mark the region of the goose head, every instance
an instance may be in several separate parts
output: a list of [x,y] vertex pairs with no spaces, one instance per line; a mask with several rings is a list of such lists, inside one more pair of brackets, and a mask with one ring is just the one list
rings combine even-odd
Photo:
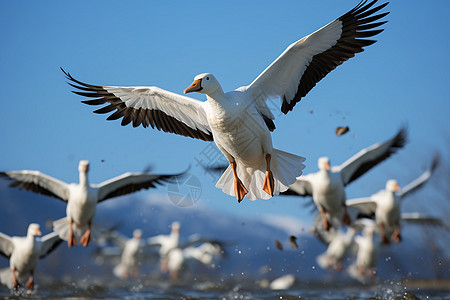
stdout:
[[78,169],[80,173],[88,173],[89,169],[89,161],[87,160],[82,160],[79,162],[79,166]]
[[138,229],[135,229],[133,232],[133,238],[139,240],[141,239],[142,235],[142,230]]
[[180,229],[180,223],[178,222],[173,222],[171,226],[171,232],[174,233],[179,233]]
[[392,179],[390,180],[388,180],[386,184],[386,190],[390,192],[400,191],[401,189],[396,180]]
[[328,171],[330,170],[330,162],[328,157],[320,157],[318,160],[318,166],[319,170],[323,170]]
[[32,223],[28,226],[27,235],[27,236],[31,236],[31,237],[43,235],[42,234],[40,230],[40,225],[36,223]]
[[221,86],[213,74],[207,73],[196,75],[193,82],[189,87],[184,90],[184,94],[186,94],[192,92],[196,92],[208,95],[213,95],[216,91],[221,90]]

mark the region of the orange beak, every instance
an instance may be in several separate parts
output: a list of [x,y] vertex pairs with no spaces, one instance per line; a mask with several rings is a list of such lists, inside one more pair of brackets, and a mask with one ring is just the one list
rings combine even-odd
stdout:
[[196,79],[198,80],[194,80],[192,84],[187,88],[184,90],[184,94],[186,94],[190,92],[197,92],[202,90],[203,88],[201,86],[201,79]]
[[325,168],[328,172],[330,170],[330,166],[329,162],[325,162],[324,165]]
[[39,228],[36,228],[35,231],[35,235],[37,236],[41,236],[42,234]]
[[397,184],[394,185],[394,190],[396,191],[400,191],[401,189],[399,185]]

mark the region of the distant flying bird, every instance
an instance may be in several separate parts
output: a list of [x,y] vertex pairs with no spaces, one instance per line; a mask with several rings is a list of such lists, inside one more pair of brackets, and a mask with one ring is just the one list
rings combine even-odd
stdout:
[[378,231],[375,222],[369,219],[361,219],[356,221],[362,228],[362,235],[358,235],[354,237],[356,248],[356,260],[354,264],[349,267],[349,274],[353,277],[363,282],[368,278],[374,279],[376,275],[376,270],[380,252],[380,246],[377,240]]
[[317,262],[321,268],[326,269],[332,268],[337,271],[341,270],[343,265],[343,261],[350,252],[354,243],[354,238],[357,231],[352,227],[348,227],[346,232],[342,231],[342,229],[336,229],[336,231],[328,246],[326,251],[318,256],[316,259]]
[[[90,184],[88,178],[89,162],[82,159],[79,163],[79,183],[72,183],[68,184],[38,171],[16,171],[0,172],[0,175],[14,181],[10,186],[14,187],[23,188],[30,191],[54,197],[67,203],[66,212],[67,217],[57,220],[53,223],[54,229],[62,239],[68,241],[68,246],[71,247],[77,244],[77,238],[81,236],[80,243],[85,247],[88,245],[91,239],[92,227],[92,223],[96,213],[97,204],[108,199],[132,193],[142,189],[155,188],[157,184],[161,184],[169,181],[173,178],[182,174],[171,174],[165,175],[161,174],[133,173],[128,172],[98,184]],[[83,230],[85,232],[81,237]]]
[[[160,269],[162,273],[172,272],[177,268],[173,266],[179,265],[176,261],[180,260],[180,253],[175,253],[169,254],[175,249],[184,249],[193,245],[201,243],[209,243],[214,244],[221,245],[221,242],[217,240],[201,237],[196,234],[191,236],[187,241],[180,244],[180,222],[173,222],[171,225],[171,231],[169,235],[159,235],[151,237],[147,239],[147,246],[159,246],[160,265]],[[176,276],[175,272],[172,276]],[[170,262],[171,258],[172,260],[171,264]],[[169,257],[172,255],[172,258]]]
[[147,239],[147,244],[151,246],[159,246],[160,262],[161,262],[160,267],[161,271],[165,273],[168,271],[168,253],[173,249],[177,248],[179,244],[179,240],[180,224],[179,222],[173,222],[171,225],[171,231],[169,235],[159,235],[151,237]]
[[213,262],[214,258],[221,258],[223,255],[223,249],[221,243],[215,242],[204,242],[197,246],[188,246],[183,248],[179,247],[173,249],[168,252],[167,259],[167,266],[169,273],[170,279],[177,279],[181,270],[189,260],[195,260],[209,267]]
[[390,242],[388,236],[392,235],[393,240],[396,242],[401,242],[400,228],[401,212],[401,203],[404,197],[423,186],[428,181],[439,162],[439,158],[436,154],[430,168],[419,177],[407,185],[403,188],[400,188],[396,180],[392,179],[387,181],[385,189],[378,192],[368,197],[353,199],[346,201],[347,206],[356,207],[363,215],[368,216],[375,215],[376,222],[380,228],[381,241],[386,244]]
[[405,128],[401,128],[394,137],[380,144],[378,143],[371,146],[360,151],[342,164],[338,166],[330,167],[329,157],[322,157],[318,159],[318,172],[308,174],[298,177],[296,182],[290,186],[289,190],[283,194],[287,195],[311,196],[319,211],[322,217],[325,230],[329,229],[334,218],[341,218],[344,223],[350,225],[350,219],[346,207],[346,199],[345,186],[352,182],[383,161],[405,145],[407,133]]
[[110,104],[93,112],[102,114],[114,111],[107,119],[112,120],[123,118],[121,124],[126,125],[132,122],[134,127],[141,125],[155,127],[160,130],[207,141],[214,141],[219,149],[227,159],[230,165],[216,184],[216,188],[221,188],[226,194],[235,195],[239,203],[245,195],[249,200],[268,199],[286,190],[302,172],[304,158],[275,149],[272,144],[271,131],[275,130],[274,117],[267,104],[268,99],[282,98],[281,111],[286,114],[323,78],[339,65],[376,41],[367,39],[384,31],[377,28],[387,22],[375,22],[389,13],[375,14],[387,5],[387,3],[374,7],[376,0],[367,4],[365,0],[348,12],[322,28],[292,44],[248,86],[244,86],[225,94],[215,75],[204,73],[196,76],[193,82],[183,93],[198,92],[206,95],[206,102],[179,95],[154,86],[146,87],[121,87],[92,85],[79,81],[63,70],[67,77],[70,85],[77,89],[74,93],[92,99],[81,102],[91,105]]
[[[134,229],[131,239],[115,230],[107,231],[101,234],[99,238],[100,242],[110,242],[119,248],[120,262],[114,267],[113,272],[117,277],[125,279],[132,277],[133,278],[138,277],[139,267],[143,260],[144,256],[145,241],[142,240],[142,230],[138,229]],[[103,256],[107,256],[111,253],[102,252],[102,247],[97,255]]]
[[0,232],[0,254],[4,256],[10,260],[10,269],[12,277],[6,276],[4,277],[8,279],[8,282],[3,282],[3,275],[2,278],[2,283],[17,289],[27,276],[29,276],[26,286],[27,290],[32,290],[34,287],[34,272],[39,259],[45,257],[55,249],[62,241],[56,233],[52,232],[42,237],[38,237],[41,233],[39,224],[31,223],[28,228],[26,237],[19,237],[15,236],[11,237],[5,234]]

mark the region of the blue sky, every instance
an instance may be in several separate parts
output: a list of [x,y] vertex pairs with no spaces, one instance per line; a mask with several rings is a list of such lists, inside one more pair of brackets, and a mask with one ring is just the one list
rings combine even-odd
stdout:
[[[145,128],[121,127],[119,121],[106,121],[106,116],[92,114],[93,108],[80,103],[81,97],[72,93],[59,67],[63,67],[76,78],[92,84],[128,86],[155,85],[180,94],[198,73],[212,72],[227,91],[249,84],[291,43],[318,29],[354,7],[359,1],[330,1],[156,1],[26,1],[0,1],[0,85],[2,91],[0,129],[2,144],[0,170],[38,170],[68,182],[76,182],[78,161],[85,158],[91,161],[91,182],[97,183],[128,171],[141,171],[150,164],[156,172],[166,173],[184,171],[190,164],[192,173],[202,182],[201,205],[233,214],[257,215],[268,212],[302,217],[306,213],[302,199],[276,197],[271,200],[244,201],[240,203],[214,187],[215,182],[196,165],[209,143]],[[449,2],[395,1],[383,10],[392,12],[386,17],[385,31],[376,37],[378,42],[336,69],[323,80],[286,116],[275,112],[277,129],[273,134],[274,147],[307,157],[305,173],[317,171],[317,157],[328,155],[333,164],[339,164],[362,148],[391,137],[401,125],[408,124],[410,141],[398,154],[349,186],[348,197],[366,196],[382,188],[388,178],[398,178],[401,187],[418,176],[431,161],[431,153],[438,150],[448,161],[449,131],[448,118],[450,114],[448,74],[450,46]],[[350,132],[340,138],[334,134],[335,127],[344,125],[350,126]],[[167,188],[163,187],[156,191],[144,192],[143,196],[158,194],[167,195]],[[198,99],[204,99],[203,95],[192,95]]]

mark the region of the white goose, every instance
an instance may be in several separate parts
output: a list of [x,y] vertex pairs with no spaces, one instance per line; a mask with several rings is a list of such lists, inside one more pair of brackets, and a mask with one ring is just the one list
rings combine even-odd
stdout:
[[322,157],[318,159],[318,165],[319,171],[315,173],[311,173],[297,178],[296,182],[290,186],[289,190],[284,194],[288,195],[311,196],[321,215],[325,230],[329,229],[331,221],[335,218],[342,218],[345,224],[350,224],[350,220],[345,203],[346,199],[345,186],[352,182],[364,174],[372,168],[389,157],[406,143],[406,129],[401,128],[394,137],[382,143],[375,144],[360,151],[351,157],[341,165],[330,167],[329,157]]
[[147,244],[150,246],[160,246],[159,252],[160,256],[160,267],[162,272],[168,272],[168,255],[171,250],[177,248],[179,244],[179,238],[180,226],[179,222],[173,222],[171,225],[171,233],[168,235],[159,235],[152,237],[147,240]]
[[[18,288],[20,283],[22,283],[29,274],[29,278],[26,284],[26,288],[30,290],[34,289],[34,271],[37,265],[38,260],[46,256],[58,246],[62,241],[57,234],[53,232],[40,238],[41,233],[39,224],[31,223],[28,228],[26,237],[19,237],[15,236],[11,237],[5,234],[0,232],[0,254],[1,254],[10,260],[10,268],[12,276],[12,288]],[[8,286],[11,286],[11,282],[2,282]]]
[[[37,171],[30,171],[26,170],[18,171],[0,172],[0,175],[14,181],[10,186],[28,190],[57,198],[67,203],[66,212],[67,217],[57,220],[53,223],[54,231],[58,233],[60,237],[68,242],[68,246],[71,247],[77,244],[77,240],[81,235],[80,242],[85,248],[90,243],[92,230],[92,223],[96,213],[97,204],[108,199],[119,196],[132,193],[142,189],[153,188],[158,184],[165,182],[181,174],[166,175],[143,173],[132,173],[128,172],[98,184],[90,184],[88,178],[89,162],[85,160],[79,161],[79,183],[71,183],[69,184]],[[84,230],[85,232],[81,237]]]
[[206,242],[196,246],[191,246],[183,248],[175,248],[169,251],[167,258],[167,268],[171,279],[177,279],[180,271],[188,260],[196,260],[207,266],[211,265],[215,257],[222,257],[223,249],[219,243]]
[[400,188],[396,180],[392,179],[387,181],[385,189],[378,192],[368,197],[363,198],[351,199],[346,201],[347,206],[356,207],[364,216],[372,216],[374,213],[377,224],[380,228],[381,241],[386,244],[390,242],[388,236],[392,235],[393,240],[396,242],[401,242],[400,228],[401,212],[401,200],[407,195],[423,186],[430,178],[438,163],[439,159],[437,155],[436,155],[433,160],[431,167],[429,169],[416,179],[403,188]]
[[[97,241],[99,243],[112,242],[115,246],[119,248],[119,252],[116,253],[120,256],[120,260],[113,270],[114,275],[120,278],[126,279],[130,277],[136,278],[138,275],[140,265],[143,260],[143,250],[145,246],[145,243],[142,239],[142,230],[138,229],[135,229],[131,238],[129,238],[116,231],[109,231],[101,235]],[[102,248],[99,252],[102,261],[104,257],[111,256],[111,249],[107,248]]]
[[357,221],[362,228],[362,235],[357,235],[354,239],[356,246],[356,260],[354,264],[349,267],[349,274],[353,277],[363,282],[365,282],[368,277],[373,279],[376,274],[376,269],[379,257],[380,248],[379,241],[376,241],[376,236],[378,232],[376,224],[372,220],[368,219],[361,219]]
[[354,244],[354,238],[357,231],[352,227],[348,227],[346,232],[342,231],[342,229],[337,230],[331,241],[328,246],[326,251],[318,256],[316,260],[320,267],[324,269],[332,268],[337,271],[341,270],[343,265],[343,261],[352,248]]
[[110,104],[93,112],[98,113],[108,113],[115,111],[106,119],[111,120],[123,118],[121,124],[126,125],[132,122],[134,127],[141,125],[202,140],[215,142],[230,164],[215,186],[230,195],[235,195],[239,202],[246,196],[249,200],[267,199],[286,190],[302,172],[304,158],[275,149],[272,147],[271,131],[275,130],[274,117],[266,102],[270,98],[282,98],[281,111],[286,114],[323,78],[335,68],[376,41],[365,39],[379,34],[383,29],[373,30],[386,22],[376,22],[389,13],[375,14],[388,3],[373,7],[375,0],[367,4],[364,0],[353,9],[317,31],[292,44],[248,86],[244,86],[225,94],[216,77],[209,73],[199,74],[183,93],[198,92],[206,95],[207,101],[203,102],[167,91],[157,87],[123,87],[90,85],[77,80],[63,70],[73,87],[79,90],[73,93],[93,99],[82,102],[91,105]]

